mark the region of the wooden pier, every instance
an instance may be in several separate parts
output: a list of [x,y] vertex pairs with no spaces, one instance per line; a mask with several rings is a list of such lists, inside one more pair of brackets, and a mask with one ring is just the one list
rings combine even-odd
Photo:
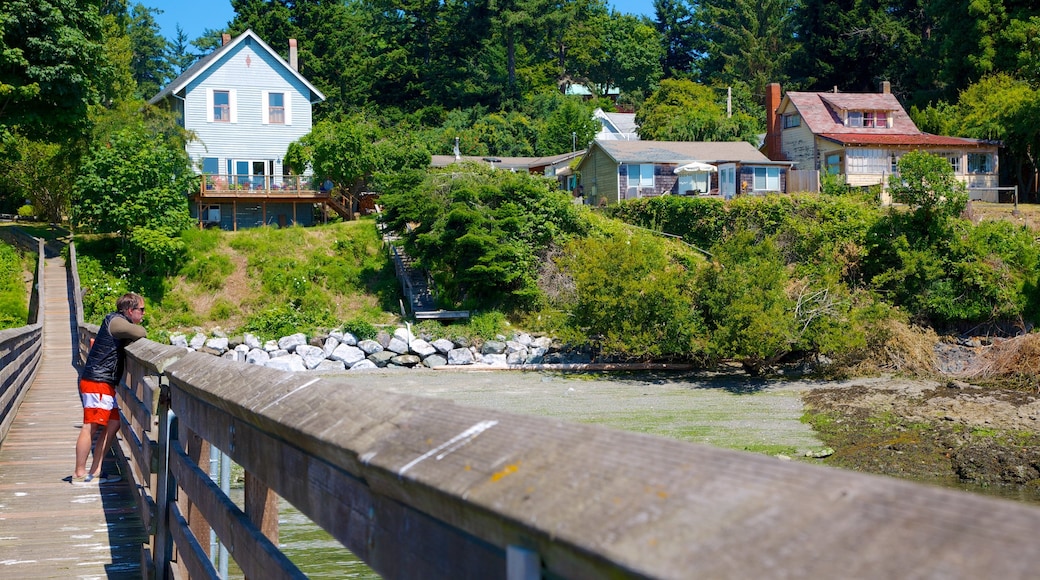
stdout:
[[[133,481],[124,480],[98,486],[73,486],[69,481],[74,465],[74,447],[82,422],[82,409],[77,390],[77,370],[74,365],[73,334],[78,326],[70,314],[68,286],[63,258],[53,257],[45,260],[43,353],[40,368],[0,448],[0,578],[11,579],[76,578],[141,579],[142,544],[148,541],[129,491]],[[118,472],[117,464],[110,455],[103,467],[109,473]]]

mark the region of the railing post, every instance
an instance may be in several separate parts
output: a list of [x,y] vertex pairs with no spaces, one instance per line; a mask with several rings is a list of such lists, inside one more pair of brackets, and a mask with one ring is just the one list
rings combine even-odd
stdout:
[[169,387],[164,384],[160,402],[161,406],[159,444],[159,468],[156,499],[157,522],[154,548],[155,552],[153,560],[155,568],[153,577],[157,580],[165,580],[173,557],[173,539],[169,529],[170,521],[170,507],[175,501],[176,482],[170,471],[171,443],[177,440],[177,417],[169,407]]

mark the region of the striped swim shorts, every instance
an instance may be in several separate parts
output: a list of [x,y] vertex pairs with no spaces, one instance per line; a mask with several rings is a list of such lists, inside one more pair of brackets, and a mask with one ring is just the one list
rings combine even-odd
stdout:
[[115,398],[115,392],[113,386],[106,383],[88,380],[80,378],[79,383],[79,390],[83,407],[83,423],[104,425],[111,421],[119,421],[119,411]]

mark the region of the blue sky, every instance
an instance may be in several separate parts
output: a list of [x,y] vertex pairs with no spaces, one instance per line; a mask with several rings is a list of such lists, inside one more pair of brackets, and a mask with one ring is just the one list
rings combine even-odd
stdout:
[[[141,0],[144,5],[164,11],[155,17],[163,35],[170,39],[174,39],[178,23],[188,37],[189,41],[198,37],[207,29],[222,29],[232,20],[235,14],[229,0]],[[654,18],[653,0],[609,0],[609,4],[621,12],[645,15]]]

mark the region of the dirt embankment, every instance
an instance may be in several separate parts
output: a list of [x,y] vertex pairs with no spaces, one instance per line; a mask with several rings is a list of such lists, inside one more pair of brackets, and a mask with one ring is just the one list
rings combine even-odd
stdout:
[[803,396],[813,424],[823,440],[837,452],[825,461],[842,467],[947,484],[954,482],[980,486],[1004,486],[1021,489],[1029,500],[1040,501],[1040,396],[1035,385],[1040,358],[1040,336],[1026,335],[1014,339],[937,344],[933,349],[934,380],[873,382],[838,388],[813,389]]

